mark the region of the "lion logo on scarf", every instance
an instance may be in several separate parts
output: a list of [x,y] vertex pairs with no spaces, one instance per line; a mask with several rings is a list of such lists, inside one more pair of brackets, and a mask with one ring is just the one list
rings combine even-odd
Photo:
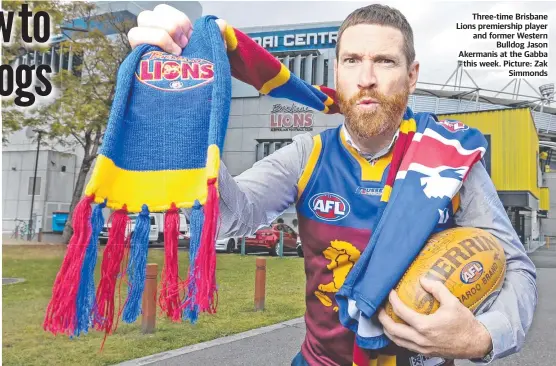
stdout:
[[[328,307],[332,306],[333,303],[331,299],[326,293],[334,294],[341,288],[348,274],[360,256],[360,251],[350,243],[345,241],[335,240],[330,243],[331,245],[323,251],[323,256],[331,262],[326,267],[332,271],[333,279],[330,283],[324,284],[319,284],[318,289],[314,293],[324,306]],[[334,306],[333,310],[337,312],[339,307]]]

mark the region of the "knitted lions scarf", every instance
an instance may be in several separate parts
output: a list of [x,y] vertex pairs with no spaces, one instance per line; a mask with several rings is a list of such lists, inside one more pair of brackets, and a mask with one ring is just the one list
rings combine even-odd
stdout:
[[[215,313],[217,304],[215,241],[218,229],[218,173],[230,108],[232,76],[255,87],[261,94],[288,99],[325,113],[340,113],[333,89],[310,85],[293,74],[273,56],[243,33],[228,25],[225,33],[225,47],[214,16],[205,16],[196,21],[190,42],[179,56],[168,54],[153,46],[142,45],[133,50],[121,65],[118,73],[115,96],[101,150],[82,199],[74,210],[72,222],[74,232],[54,283],[43,326],[46,331],[73,336],[88,332],[91,327],[109,334],[115,330],[119,316],[127,323],[133,323],[141,313],[141,301],[144,288],[151,212],[165,212],[164,242],[165,257],[159,292],[159,306],[172,321],[187,320],[195,324],[200,312]],[[400,129],[383,197],[382,218],[374,229],[371,241],[337,295],[341,323],[358,334],[355,347],[377,349],[388,343],[383,335],[365,332],[375,312],[423,246],[439,218],[439,211],[446,207],[461,185],[470,168],[485,153],[486,141],[477,130],[446,121],[438,122],[432,114],[415,115],[408,109]],[[180,279],[178,262],[179,208],[191,208],[189,266],[186,280]],[[110,219],[109,239],[102,256],[100,281],[95,289],[94,276],[98,251],[98,238],[105,222],[102,211],[105,206],[115,210]],[[127,279],[127,296],[122,309],[115,306],[116,285]],[[139,213],[133,233],[129,233],[129,213]]]
[[[43,324],[44,330],[76,337],[92,328],[111,334],[116,327],[118,318],[128,323],[134,322],[141,313],[142,296],[145,284],[150,222],[149,213],[164,212],[164,246],[165,254],[158,299],[161,310],[173,321],[188,320],[195,324],[200,312],[215,313],[217,305],[216,263],[215,242],[218,229],[218,173],[230,109],[232,76],[255,87],[260,93],[276,97],[284,97],[325,113],[337,113],[338,109],[331,97],[292,74],[276,59],[244,34],[229,26],[225,32],[226,48],[214,16],[205,16],[196,21],[190,42],[179,56],[166,53],[154,46],[142,45],[134,49],[126,58],[118,70],[115,95],[101,149],[83,197],[73,212],[72,223],[74,232],[55,280]],[[181,280],[178,262],[179,212],[181,208],[191,208],[189,266],[186,280]],[[94,276],[98,251],[98,237],[104,225],[102,210],[105,206],[115,210],[110,219],[108,241],[102,255],[100,280],[95,289]],[[116,309],[115,296],[117,284],[127,281],[127,297],[122,309]],[[131,235],[129,213],[139,213]]]

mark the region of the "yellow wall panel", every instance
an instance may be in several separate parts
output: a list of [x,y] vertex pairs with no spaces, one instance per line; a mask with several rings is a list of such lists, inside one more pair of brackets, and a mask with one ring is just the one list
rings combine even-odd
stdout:
[[540,190],[540,201],[539,208],[540,210],[549,211],[550,209],[550,192],[548,187],[541,187]]
[[498,191],[528,191],[538,199],[540,195],[540,190],[537,179],[539,144],[538,136],[531,112],[527,107],[518,109],[507,109],[438,115],[439,119],[453,119],[458,120],[471,127],[477,128],[486,136],[490,136],[490,175]]

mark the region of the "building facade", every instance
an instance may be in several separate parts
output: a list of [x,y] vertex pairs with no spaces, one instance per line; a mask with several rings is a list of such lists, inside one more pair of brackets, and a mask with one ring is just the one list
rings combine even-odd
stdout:
[[[253,87],[233,78],[231,109],[222,160],[234,177],[250,168],[258,161],[290,143],[295,135],[306,133],[314,135],[343,123],[342,115],[326,115],[285,99],[268,97],[261,94]],[[270,52],[293,73],[310,84],[334,87],[334,66],[336,41],[340,22],[299,24],[276,27],[258,27],[240,29],[256,42]],[[463,113],[475,113],[470,124],[488,134],[497,149],[496,142],[508,138],[504,124],[494,127],[486,112],[506,110],[515,117],[517,112],[510,111],[524,102],[514,98],[484,97],[479,89],[469,91],[462,88],[446,89],[421,81],[416,90],[409,98],[408,105],[415,112],[431,112],[441,115],[459,115]],[[548,106],[541,110],[527,109],[529,118],[524,123],[532,130],[530,139],[521,144],[520,136],[511,137],[529,157],[534,156],[525,170],[521,166],[509,164],[509,160],[493,159],[489,168],[493,172],[514,169],[514,178],[538,183],[531,195],[519,196],[528,198],[527,205],[517,206],[509,201],[504,201],[509,213],[518,212],[519,217],[514,219],[515,223],[524,221],[520,230],[523,240],[539,237],[540,230],[538,213],[543,214],[540,190],[545,186],[543,173],[537,166],[539,147],[539,135],[556,137],[556,109]],[[290,207],[281,218],[295,229],[297,225],[294,208]],[[50,211],[55,207],[48,197],[44,197],[44,204],[39,211],[48,221]],[[63,67],[80,61],[55,55],[54,64]],[[12,217],[21,213],[13,207],[4,209],[4,217]],[[509,193],[494,180],[503,202]],[[33,60],[42,59],[52,62],[46,55],[33,55]],[[48,158],[44,157],[45,174],[48,173]],[[549,162],[549,167],[556,170],[556,163]],[[73,184],[69,176],[64,181],[68,185]],[[9,228],[8,222],[4,221],[5,227]],[[49,227],[45,220],[45,231]],[[19,149],[20,154],[28,153]],[[518,178],[523,174],[528,178]],[[7,199],[16,202],[8,195]],[[525,221],[522,216],[530,218]],[[48,184],[46,176],[44,184]],[[119,8],[114,11],[123,11]]]
[[[12,135],[10,146],[2,150],[2,196],[3,200],[2,225],[4,233],[11,233],[19,219],[28,224],[31,213],[31,205],[33,205],[33,214],[38,222],[37,229],[40,227],[51,232],[53,211],[68,211],[79,168],[77,154],[60,152],[50,149],[43,149],[39,151],[37,160],[36,144],[30,143],[25,133]],[[35,182],[35,165],[37,166]]]

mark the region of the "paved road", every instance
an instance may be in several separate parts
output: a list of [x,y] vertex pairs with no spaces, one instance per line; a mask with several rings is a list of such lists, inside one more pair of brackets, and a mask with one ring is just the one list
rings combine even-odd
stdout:
[[[493,365],[516,366],[551,366],[556,364],[556,268],[538,268],[538,278],[537,282],[539,293],[539,301],[536,313],[524,347],[520,352],[493,363]],[[474,364],[467,361],[457,362],[457,366],[469,366]]]
[[[121,364],[126,366],[137,365],[173,366],[182,365],[200,366],[211,365],[225,365],[229,366],[252,365],[278,366],[285,365],[290,365],[290,361],[297,352],[306,332],[302,318],[295,320],[192,346],[131,361]],[[538,275],[537,283],[539,294],[539,302],[534,320],[525,345],[521,352],[493,363],[493,365],[526,366],[552,365],[556,364],[556,290],[556,245],[550,248],[542,247],[530,255],[537,267]],[[473,364],[467,361],[458,361],[457,366],[467,366]]]
[[[524,347],[518,354],[509,356],[492,364],[508,366],[540,366],[549,365],[551,366],[556,364],[556,253],[556,244],[548,248],[542,247],[538,249],[530,255],[537,268],[537,284],[539,295],[539,300],[535,316]],[[465,366],[472,365],[470,362],[462,362],[457,365]]]

